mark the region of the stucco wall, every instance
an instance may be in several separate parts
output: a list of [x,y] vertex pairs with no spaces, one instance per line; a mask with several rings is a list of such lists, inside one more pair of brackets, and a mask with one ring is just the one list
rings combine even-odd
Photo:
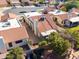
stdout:
[[26,44],[27,44],[26,41],[26,39],[22,40],[22,42],[17,44],[14,42],[12,42],[13,47],[9,47],[9,45],[7,43],[6,46],[7,50],[20,46],[22,46]]

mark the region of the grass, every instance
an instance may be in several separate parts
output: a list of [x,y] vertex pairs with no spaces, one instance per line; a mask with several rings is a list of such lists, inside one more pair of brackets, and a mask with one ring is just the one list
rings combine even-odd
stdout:
[[67,28],[67,30],[71,32],[78,31],[79,30],[79,26],[75,26],[77,27]]

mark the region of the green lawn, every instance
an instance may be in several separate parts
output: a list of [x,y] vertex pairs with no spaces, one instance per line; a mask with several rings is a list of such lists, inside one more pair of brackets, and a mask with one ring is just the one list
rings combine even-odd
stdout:
[[79,30],[79,26],[75,26],[77,27],[67,28],[67,30],[71,32],[76,31],[78,31]]
[[72,31],[76,31],[79,30],[79,26],[77,26],[69,29]]

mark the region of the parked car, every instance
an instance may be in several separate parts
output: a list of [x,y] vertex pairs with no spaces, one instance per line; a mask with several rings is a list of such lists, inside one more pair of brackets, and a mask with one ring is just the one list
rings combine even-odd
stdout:
[[34,6],[38,7],[42,6],[39,4],[34,4]]

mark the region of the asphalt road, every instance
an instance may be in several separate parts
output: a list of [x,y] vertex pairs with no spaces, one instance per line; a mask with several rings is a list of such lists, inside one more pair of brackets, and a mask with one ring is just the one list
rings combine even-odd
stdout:
[[13,7],[4,11],[3,13],[11,13],[9,12],[14,13],[18,15],[24,14],[23,13],[19,13],[23,11],[26,12],[37,11],[35,10],[46,8],[47,6],[36,7],[32,6],[27,6],[23,7],[22,6],[18,7]]

